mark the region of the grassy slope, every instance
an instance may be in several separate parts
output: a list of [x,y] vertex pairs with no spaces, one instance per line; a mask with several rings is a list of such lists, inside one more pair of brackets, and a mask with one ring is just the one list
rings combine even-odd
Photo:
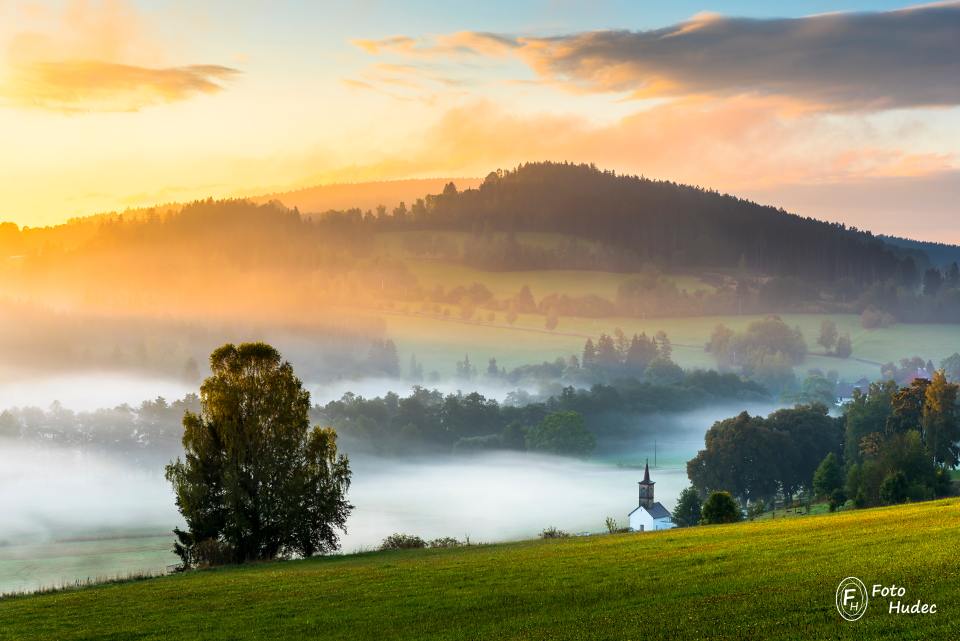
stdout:
[[[0,638],[5,639],[414,639],[441,639],[850,638],[956,638],[960,630],[960,566],[955,557],[960,538],[960,498],[918,505],[649,534],[635,534],[471,547],[464,549],[379,553],[199,572],[131,583],[0,601]],[[862,621],[843,623],[834,609],[834,593],[840,578],[856,575],[866,582],[906,586],[905,602],[937,602],[939,615],[893,617],[886,613],[886,600],[875,597]]]
[[[387,320],[389,334],[397,341],[405,360],[412,351],[430,369],[447,375],[454,370],[454,363],[468,353],[474,362],[483,366],[491,355],[508,367],[580,353],[584,339],[580,335],[596,336],[619,327],[628,333],[645,331],[650,335],[663,328],[677,345],[675,358],[683,367],[715,367],[715,363],[701,348],[718,322],[739,330],[762,315],[638,319],[634,318],[562,318],[556,333],[519,333],[507,327],[491,327],[487,320],[488,310],[478,310],[475,318],[484,324],[457,323],[459,307],[450,306],[450,320],[391,316]],[[414,236],[444,237],[461,244],[470,235],[465,232],[411,232],[382,233],[377,237],[381,251],[403,258],[423,286],[452,288],[478,282],[487,286],[499,299],[511,296],[528,284],[537,300],[553,292],[575,296],[595,294],[614,300],[619,284],[637,275],[580,270],[540,270],[513,272],[489,272],[454,263],[417,259],[404,249],[404,239]],[[882,363],[916,355],[938,362],[960,348],[956,325],[902,325],[876,330],[863,330],[858,315],[782,314],[787,323],[801,327],[811,352],[823,351],[815,343],[823,318],[834,319],[841,333],[850,333],[856,358]],[[797,371],[802,375],[808,368],[835,369],[848,380],[879,376],[879,368],[871,363],[812,355]],[[568,241],[564,235],[543,233],[517,233],[517,239],[524,244],[553,247]],[[714,289],[693,275],[673,274],[666,276],[687,291]],[[515,328],[544,329],[543,315],[522,315],[515,324]],[[408,313],[421,310],[419,304],[397,306]],[[498,314],[492,324],[506,325],[503,312]]]
[[[620,284],[637,276],[639,274],[583,270],[484,271],[460,263],[418,258],[404,249],[404,239],[414,237],[443,237],[460,246],[471,234],[464,232],[423,232],[413,231],[382,233],[378,235],[379,251],[402,258],[423,287],[430,289],[438,285],[448,288],[467,286],[476,282],[484,284],[497,298],[506,298],[515,295],[523,285],[528,285],[537,299],[552,293],[580,296],[593,294],[614,300]],[[570,241],[570,237],[553,233],[520,232],[514,235],[524,245],[552,248]],[[672,274],[667,276],[680,288],[692,293],[698,290],[713,291],[714,287],[691,275]],[[597,246],[596,242],[579,239],[578,244],[590,247]]]
[[[490,272],[455,263],[420,261],[407,260],[407,265],[422,286],[431,290],[438,285],[448,289],[460,286],[468,286],[475,282],[484,284],[497,298],[504,299],[516,295],[524,285],[528,285],[537,300],[554,292],[571,296],[597,295],[612,301],[616,300],[618,288],[624,282],[637,277],[639,274],[581,270],[538,270]],[[713,288],[693,276],[671,275],[670,279],[680,288],[693,292],[699,290],[709,291]]]
[[[387,316],[387,332],[397,341],[403,360],[413,351],[427,368],[450,374],[455,362],[468,352],[474,362],[485,365],[487,357],[493,356],[508,367],[581,353],[584,340],[580,335],[596,336],[619,327],[629,334],[644,331],[650,335],[661,329],[666,331],[675,344],[674,359],[684,367],[715,368],[715,362],[702,348],[716,324],[722,323],[734,329],[741,329],[761,316],[723,316],[643,319],[618,317],[597,319],[562,317],[556,332],[519,332],[515,329],[479,324],[467,324],[424,317]],[[841,333],[848,332],[853,342],[855,358],[878,362],[894,361],[907,356],[919,355],[936,363],[960,349],[960,332],[955,325],[903,325],[874,330],[861,329],[857,315],[781,314],[786,323],[800,327],[812,352],[822,350],[815,343],[822,320],[829,317],[835,320]],[[854,381],[861,376],[879,377],[879,366],[852,359],[840,359],[811,354],[797,372],[802,375],[808,368],[835,369],[844,377]],[[521,315],[514,327],[543,330],[544,317],[536,315]],[[501,313],[494,322],[498,325],[506,325]]]

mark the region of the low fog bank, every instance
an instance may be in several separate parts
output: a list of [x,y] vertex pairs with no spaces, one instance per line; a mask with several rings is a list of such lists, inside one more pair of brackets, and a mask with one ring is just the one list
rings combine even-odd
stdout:
[[[199,393],[200,382],[190,383],[177,379],[133,375],[122,372],[100,371],[88,371],[67,374],[26,376],[20,374],[9,379],[0,379],[0,410],[15,407],[32,407],[47,408],[56,402],[66,409],[77,411],[92,411],[126,404],[135,407],[144,401],[162,397],[169,401],[181,399],[186,395]],[[416,385],[446,394],[455,393],[462,390],[464,394],[476,392],[500,402],[507,401],[510,395],[526,400],[542,391],[533,387],[512,385],[495,381],[474,380],[468,381],[446,380],[417,383],[399,378],[371,377],[324,381],[305,379],[304,386],[311,394],[311,402],[320,405],[339,399],[348,392],[367,398],[382,397],[391,392],[407,397]]]
[[[687,412],[621,417],[632,435],[618,441],[601,441],[592,461],[497,450],[474,455],[407,458],[378,458],[370,454],[352,453],[353,482],[348,499],[356,506],[345,542],[346,549],[375,545],[388,534],[401,530],[425,536],[464,536],[491,541],[532,536],[548,525],[577,530],[598,530],[607,515],[622,520],[634,504],[635,485],[645,460],[657,466],[657,498],[671,509],[677,492],[687,485],[685,465],[703,446],[704,432],[715,422],[745,410],[763,416],[778,408],[778,404],[723,404]],[[163,533],[180,523],[171,489],[163,477],[163,465],[178,452],[142,459],[129,452],[108,452],[72,445],[51,446],[45,442],[0,439],[0,544],[29,540],[51,540],[132,532]]]
[[0,441],[0,509],[0,545],[76,538],[168,532],[182,521],[175,507],[173,494],[160,467],[152,471],[126,463],[119,459],[87,453],[75,448],[52,448],[5,439]]
[[[557,457],[505,452],[437,459],[399,461],[360,457],[352,460],[354,479],[348,497],[355,507],[341,546],[345,553],[375,548],[392,532],[405,532],[428,538],[450,536],[478,543],[532,538],[549,525],[574,533],[604,531],[604,519],[609,516],[626,525],[627,515],[637,504],[637,483],[643,471]],[[174,562],[172,528],[182,524],[171,490],[160,472],[146,474],[115,460],[81,455],[78,451],[38,449],[0,441],[0,512],[0,592],[32,589],[87,579],[139,572],[160,572]],[[683,469],[652,469],[658,499],[671,509],[680,490],[688,484]]]
[[495,380],[476,379],[467,381],[445,379],[445,380],[417,382],[397,378],[381,377],[360,378],[320,382],[305,381],[305,387],[310,391],[312,403],[322,405],[341,399],[344,394],[349,393],[366,398],[384,397],[388,393],[392,392],[402,397],[409,396],[416,385],[429,390],[437,390],[445,395],[460,392],[467,394],[475,392],[489,399],[494,399],[501,403],[508,402],[513,398],[526,402],[544,392],[533,386],[519,386]]
[[[525,453],[493,452],[474,456],[399,462],[367,458],[354,461],[354,480],[348,499],[357,507],[348,523],[348,533],[343,539],[344,551],[375,548],[385,536],[395,532],[415,534],[427,539],[448,536],[480,543],[531,538],[550,525],[573,533],[604,531],[606,517],[611,516],[625,526],[628,513],[638,505],[637,483],[642,477],[642,470],[623,468],[586,461]],[[671,510],[679,493],[688,483],[685,470],[674,468],[651,470],[656,486],[656,498]]]
[[[643,477],[642,462],[649,457],[657,499],[672,511],[679,492],[689,484],[684,465],[703,445],[703,435],[713,422],[740,413],[745,404],[730,404],[674,414],[656,414],[631,418],[633,435],[617,443],[604,442],[592,461],[519,452],[492,451],[475,454],[412,458],[382,458],[359,454],[351,456],[353,481],[347,498],[355,507],[341,544],[344,552],[372,549],[391,533],[402,532],[429,539],[449,536],[478,543],[532,538],[550,525],[572,533],[604,531],[607,516],[626,526],[628,513],[637,506],[637,482]],[[137,571],[157,572],[175,561],[170,553],[173,527],[183,524],[159,459],[146,465],[125,452],[95,453],[77,446],[0,439],[0,589],[31,589],[38,586]],[[774,404],[745,406],[753,414],[766,414],[777,408]],[[76,542],[97,537],[110,540]],[[374,394],[383,390],[359,390]]]
[[608,461],[635,464],[641,464],[646,457],[653,463],[656,458],[662,465],[685,468],[686,461],[692,458],[704,445],[704,434],[715,422],[735,416],[744,411],[752,415],[767,415],[786,406],[782,403],[764,402],[741,402],[719,404],[684,412],[662,412],[631,416],[612,416],[608,419],[623,424],[630,435],[622,438],[609,437],[599,440],[594,456]]
[[[346,551],[374,547],[391,533],[401,531],[428,537],[450,536],[488,542],[533,537],[549,524],[573,531],[601,531],[607,515],[626,523],[626,514],[636,506],[637,483],[643,470],[567,458],[510,452],[493,452],[471,456],[408,460],[353,457],[353,480],[348,497],[355,506],[342,547]],[[0,544],[13,545],[84,538],[162,534],[181,524],[172,493],[159,468],[153,474],[117,460],[65,448],[45,449],[3,440],[0,444],[0,514]],[[679,491],[687,485],[685,470],[676,467],[654,469],[658,500],[671,508]]]
[[199,384],[190,384],[180,380],[147,376],[139,376],[128,373],[101,371],[90,371],[76,373],[29,377],[20,375],[14,380],[4,381],[0,386],[0,410],[12,407],[35,407],[46,408],[56,401],[66,409],[77,411],[92,411],[102,408],[110,408],[125,404],[137,406],[143,401],[160,396],[168,400],[180,399],[189,393],[198,393]]

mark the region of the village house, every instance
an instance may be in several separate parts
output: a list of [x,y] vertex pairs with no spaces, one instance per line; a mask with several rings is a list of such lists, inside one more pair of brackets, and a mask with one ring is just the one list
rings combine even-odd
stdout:
[[671,514],[661,503],[654,501],[654,482],[650,480],[649,467],[648,462],[645,466],[644,479],[639,482],[639,505],[628,515],[630,528],[634,531],[654,531],[675,528]]

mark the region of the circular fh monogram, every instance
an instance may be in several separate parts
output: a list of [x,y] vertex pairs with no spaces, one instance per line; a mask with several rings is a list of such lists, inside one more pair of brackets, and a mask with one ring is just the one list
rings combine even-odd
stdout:
[[838,611],[843,618],[848,621],[855,621],[861,618],[865,612],[868,604],[868,593],[866,587],[862,581],[855,577],[846,577],[839,584],[836,593],[836,606]]

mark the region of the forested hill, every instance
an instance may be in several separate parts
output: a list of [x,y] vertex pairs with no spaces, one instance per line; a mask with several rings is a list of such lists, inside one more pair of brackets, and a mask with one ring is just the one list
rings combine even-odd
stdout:
[[470,230],[559,232],[602,242],[664,267],[697,268],[744,268],[757,272],[826,281],[848,277],[859,283],[894,280],[912,279],[921,265],[872,234],[788,213],[780,209],[694,187],[602,171],[591,165],[530,163],[511,171],[490,173],[479,188],[458,191],[449,184],[443,193],[417,202],[409,213],[409,222],[420,227]]
[[[842,284],[847,297],[875,283],[916,290],[930,265],[942,259],[950,247],[885,239],[864,231],[790,214],[780,209],[695,187],[602,171],[589,164],[530,163],[511,171],[491,172],[477,187],[460,190],[450,181],[441,192],[390,208],[385,205],[301,212],[274,201],[259,205],[249,200],[205,201],[75,220],[50,228],[22,228],[0,222],[0,271],[14,269],[23,276],[49,275],[68,263],[67,275],[77,276],[77,263],[96,263],[98,278],[102,277],[105,259],[124,266],[107,272],[123,275],[132,267],[158,269],[175,259],[210,270],[210,261],[223,263],[224,268],[309,270],[322,267],[329,276],[333,267],[348,269],[359,261],[374,262],[390,258],[376,239],[377,234],[417,230],[468,232],[468,237],[454,240],[430,233],[404,237],[401,249],[429,259],[457,260],[486,270],[576,269],[635,272],[650,264],[664,271],[726,271],[744,275],[786,277],[817,286]],[[510,232],[545,232],[559,236],[546,244]],[[948,275],[954,270],[952,261],[942,272]],[[927,249],[943,250],[935,258]],[[177,273],[187,268],[178,262]]]
[[960,261],[960,246],[937,242],[922,241],[890,236],[879,236],[884,242],[903,249],[907,253],[912,253],[925,256],[933,266],[940,268],[949,268],[952,263]]

